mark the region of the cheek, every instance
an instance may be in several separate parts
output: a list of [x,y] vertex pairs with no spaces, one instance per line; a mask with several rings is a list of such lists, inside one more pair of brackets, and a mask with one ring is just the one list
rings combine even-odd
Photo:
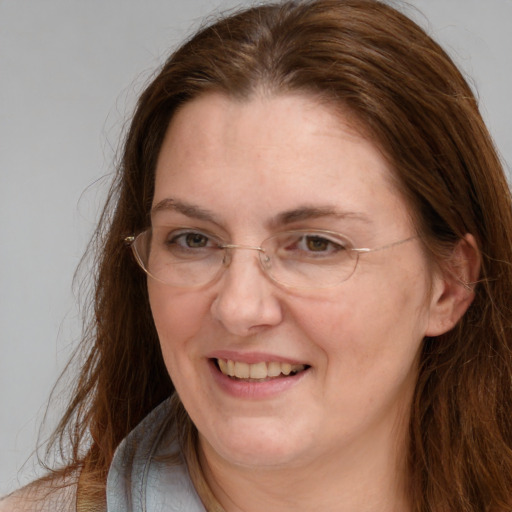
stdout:
[[371,365],[394,364],[394,360],[400,360],[405,363],[415,358],[428,324],[427,287],[424,272],[381,275],[378,279],[368,272],[346,282],[345,286],[318,300],[312,299],[302,304],[301,311],[296,311],[293,316],[300,324],[301,330],[308,333],[309,337],[325,354],[328,361],[335,361],[347,367],[347,371],[353,373],[359,372]]
[[148,285],[150,305],[165,361],[168,365],[170,353],[179,358],[179,354],[188,344],[188,340],[195,337],[202,327],[201,320],[207,312],[207,303],[196,294],[177,289],[171,289],[167,286],[155,282]]

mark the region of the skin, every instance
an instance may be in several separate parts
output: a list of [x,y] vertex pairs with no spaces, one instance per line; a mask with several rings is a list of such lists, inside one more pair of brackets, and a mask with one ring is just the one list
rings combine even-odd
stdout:
[[[206,479],[226,511],[321,510],[397,511],[409,509],[404,488],[404,451],[410,402],[417,374],[418,353],[424,335],[436,335],[450,328],[467,306],[454,307],[468,297],[430,265],[418,239],[360,257],[356,272],[346,281],[332,288],[308,291],[288,289],[267,279],[253,250],[236,250],[231,264],[215,282],[199,288],[177,288],[148,279],[151,306],[166,366],[185,407],[200,432],[200,454]],[[349,236],[357,247],[378,247],[416,235],[407,206],[392,184],[391,169],[375,145],[357,132],[347,119],[310,97],[299,95],[255,96],[243,103],[212,92],[186,104],[172,119],[158,159],[152,222],[156,225],[170,223],[207,230],[233,243],[255,246],[272,234],[283,229],[310,228],[335,230]],[[284,389],[265,397],[233,396],[219,385],[210,358],[226,351],[243,361],[289,360],[309,365],[309,369]],[[322,210],[325,214],[295,216],[283,224],[282,214],[306,207]],[[170,200],[201,208],[202,214],[173,210]]]

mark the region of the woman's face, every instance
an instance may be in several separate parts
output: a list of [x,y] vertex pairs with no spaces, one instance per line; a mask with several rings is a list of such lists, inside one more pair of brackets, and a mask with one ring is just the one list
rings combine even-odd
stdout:
[[[199,430],[203,454],[228,464],[287,468],[335,457],[354,464],[363,451],[375,458],[390,456],[405,434],[403,428],[416,378],[419,347],[429,328],[431,301],[429,291],[437,278],[433,276],[417,239],[361,256],[355,272],[348,280],[331,288],[303,290],[285,288],[265,277],[255,250],[234,250],[231,263],[218,280],[200,288],[178,288],[148,279],[150,301],[167,369],[188,413]],[[153,225],[183,227],[217,236],[231,243],[255,246],[274,233],[290,229],[333,230],[347,235],[357,247],[377,248],[416,235],[406,204],[392,184],[390,168],[377,148],[325,105],[303,95],[259,96],[240,102],[212,92],[186,104],[172,119],[158,159],[152,217]],[[237,377],[227,376],[218,366],[234,366]],[[289,366],[303,371],[286,376]],[[258,378],[239,378],[252,372]]]

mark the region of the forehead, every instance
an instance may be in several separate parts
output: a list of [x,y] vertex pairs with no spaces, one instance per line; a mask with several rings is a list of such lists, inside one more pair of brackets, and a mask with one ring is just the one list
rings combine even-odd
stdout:
[[408,217],[407,210],[393,183],[391,169],[376,145],[357,130],[349,118],[345,118],[336,110],[314,98],[302,95],[256,96],[249,100],[239,101],[220,94],[209,93],[185,104],[173,117],[165,137],[157,163],[154,205],[169,198],[229,212],[228,203],[235,203],[245,212],[253,211],[256,207],[276,216],[280,211],[296,209],[299,203],[320,208],[335,208],[359,213],[371,217],[383,215],[393,206],[394,217]]
[[[310,158],[312,146],[331,142],[344,140],[352,144],[352,150],[360,149],[366,153],[371,148],[375,162],[380,168],[383,162],[380,154],[367,137],[363,136],[354,117],[338,112],[339,108],[304,94],[256,95],[248,100],[240,100],[218,93],[207,93],[185,104],[175,114],[170,122],[160,155],[161,161],[169,150],[180,148],[179,155],[198,160],[202,158],[222,157],[221,152],[227,149],[244,153],[250,149],[262,158],[266,155],[278,156],[281,161],[292,152],[297,163],[304,157]],[[332,152],[324,152],[323,156],[324,160],[332,156]],[[190,149],[194,149],[193,153],[185,154]],[[179,156],[176,151],[173,157]]]

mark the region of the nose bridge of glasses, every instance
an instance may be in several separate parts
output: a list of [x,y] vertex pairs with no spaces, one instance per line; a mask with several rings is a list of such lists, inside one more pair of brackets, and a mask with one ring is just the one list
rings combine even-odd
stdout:
[[224,244],[220,248],[232,250],[230,249],[239,249],[254,250],[263,253],[267,252],[265,250],[265,249],[260,246],[254,246],[238,244]]
[[258,254],[260,262],[265,269],[268,264],[270,257],[267,251],[263,247],[259,246],[255,246],[240,244],[224,244],[220,247],[225,250],[225,255],[223,261],[224,266],[229,266],[231,262],[232,258],[232,252],[237,249],[256,251]]

